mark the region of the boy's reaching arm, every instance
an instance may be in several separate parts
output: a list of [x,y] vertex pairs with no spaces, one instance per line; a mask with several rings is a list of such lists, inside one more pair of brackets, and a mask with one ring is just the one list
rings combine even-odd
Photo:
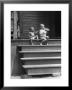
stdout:
[[39,31],[37,31],[36,30],[35,35],[38,35]]
[[46,31],[50,31],[50,29],[49,28],[45,28]]

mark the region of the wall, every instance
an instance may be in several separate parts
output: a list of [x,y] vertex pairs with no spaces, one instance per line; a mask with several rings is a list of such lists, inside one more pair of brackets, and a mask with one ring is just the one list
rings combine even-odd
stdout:
[[25,74],[24,69],[22,67],[21,60],[19,59],[20,55],[18,52],[19,51],[19,47],[18,49],[17,46],[15,44],[11,43],[11,75],[13,76],[17,76]]
[[20,30],[20,34],[21,36],[19,37],[24,38],[28,38],[28,36],[29,28],[32,26],[36,27],[35,28],[35,30],[39,30],[39,26],[41,23],[45,24],[46,27],[50,28],[50,38],[55,38],[56,36],[55,30],[56,32],[57,30],[55,29],[58,29],[60,31],[57,27],[58,26],[60,27],[60,23],[59,25],[57,25],[58,19],[60,19],[60,15],[55,14],[58,12],[54,11],[45,11],[47,12],[43,11],[20,11],[19,14]]

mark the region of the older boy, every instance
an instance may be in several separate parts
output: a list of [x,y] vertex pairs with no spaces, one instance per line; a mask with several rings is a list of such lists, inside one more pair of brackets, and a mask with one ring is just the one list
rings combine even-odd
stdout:
[[45,25],[44,24],[40,24],[39,37],[42,41],[41,41],[40,45],[41,45],[45,42],[46,42],[48,46],[47,40],[49,37],[48,35],[47,37],[47,32],[50,31],[49,28],[45,28]]

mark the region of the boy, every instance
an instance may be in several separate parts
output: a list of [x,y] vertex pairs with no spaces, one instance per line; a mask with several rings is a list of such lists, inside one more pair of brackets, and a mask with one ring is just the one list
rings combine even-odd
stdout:
[[48,28],[45,28],[44,24],[40,24],[39,36],[42,41],[41,41],[40,45],[41,45],[46,42],[48,46],[47,39],[49,39],[49,36],[47,36],[47,32],[50,31]]
[[32,40],[37,39],[39,38],[37,37],[39,36],[35,35],[35,31],[34,27],[30,27],[29,31],[30,29],[29,36],[30,40],[31,38],[31,42],[32,46],[33,44]]

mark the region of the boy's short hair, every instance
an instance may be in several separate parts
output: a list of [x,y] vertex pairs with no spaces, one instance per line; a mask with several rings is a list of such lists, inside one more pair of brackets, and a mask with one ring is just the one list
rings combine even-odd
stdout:
[[29,28],[30,31],[34,31],[34,27],[33,26]]
[[46,25],[43,24],[41,24],[39,25],[44,27]]

